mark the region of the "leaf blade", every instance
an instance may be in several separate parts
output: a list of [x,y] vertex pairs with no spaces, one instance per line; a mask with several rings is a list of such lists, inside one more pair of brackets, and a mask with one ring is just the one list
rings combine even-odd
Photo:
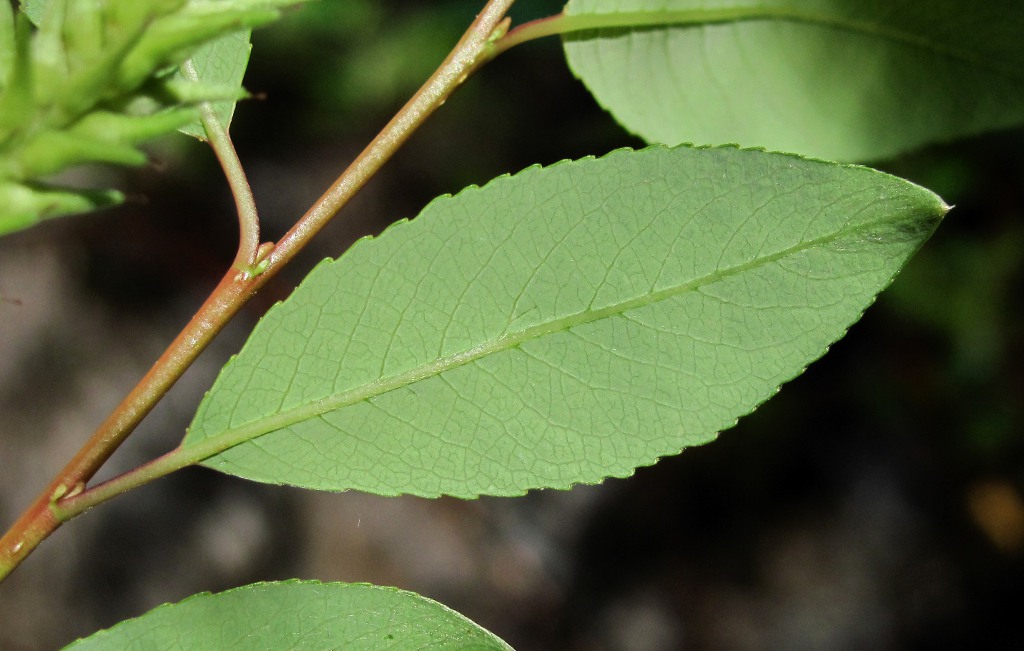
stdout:
[[[204,464],[249,479],[333,490],[354,488],[382,494],[512,495],[537,487],[560,487],[623,475],[689,445],[706,442],[769,396],[837,340],[936,225],[946,206],[932,193],[879,172],[754,151],[727,149],[652,148],[523,171],[433,203],[415,221],[397,224],[375,240],[362,240],[339,260],[318,265],[291,298],[267,313],[240,354],[227,365],[201,406],[182,446],[219,453]],[[822,277],[804,282],[785,266],[804,265]],[[764,303],[743,308],[729,305],[739,299]],[[741,298],[747,286],[760,288],[754,298]],[[675,328],[676,323],[694,323],[692,332]],[[800,306],[803,295],[821,304]],[[821,324],[816,309],[831,310]]]
[[288,581],[255,584],[217,594],[202,593],[175,604],[161,606],[138,618],[126,621],[65,647],[69,651],[184,649],[222,649],[226,651],[248,649],[309,649],[342,648],[355,650],[432,648],[507,651],[510,647],[466,618],[436,602],[410,592],[371,585]]
[[[706,10],[698,0],[572,0],[565,9],[572,19],[589,24],[647,23],[643,28],[580,32],[565,36],[565,51],[570,66],[607,110],[628,129],[651,142],[717,144],[729,142],[838,160],[870,160],[884,158],[918,146],[1014,125],[1024,120],[1024,50],[1017,45],[1024,19],[1013,3],[1001,0],[965,14],[965,5],[952,0],[923,4],[909,0],[857,2],[772,0],[754,5],[732,0]],[[656,16],[663,15],[666,22],[658,26]]]
[[[197,73],[200,87],[207,86],[211,88],[234,89],[240,98],[245,96],[245,90],[242,84],[248,65],[252,48],[251,41],[252,29],[239,29],[202,45],[189,57]],[[212,4],[222,10],[246,11],[269,10],[274,11],[305,2],[305,0],[218,0]],[[211,103],[215,114],[226,130],[230,127],[238,99],[232,98]],[[181,128],[181,132],[201,140],[206,140],[206,133],[201,121],[197,120]],[[176,80],[187,83],[193,81],[179,69],[174,76]]]
[[[228,88],[235,88],[244,93],[242,85],[251,52],[251,30],[241,30],[223,36],[200,47],[190,58],[198,76],[197,81],[203,84]],[[213,103],[212,107],[221,124],[228,130],[238,101],[227,100]],[[197,120],[189,124],[179,128],[181,132],[204,141],[207,135],[201,121]],[[178,80],[191,81],[180,70],[176,74]]]

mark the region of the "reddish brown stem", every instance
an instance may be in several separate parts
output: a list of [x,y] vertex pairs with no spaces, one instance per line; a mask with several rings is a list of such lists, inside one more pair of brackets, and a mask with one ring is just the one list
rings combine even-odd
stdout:
[[264,281],[261,277],[249,277],[232,269],[220,282],[209,298],[143,378],[79,451],[56,476],[0,541],[0,578],[4,577],[44,539],[61,524],[50,506],[58,500],[81,493],[86,484],[175,382],[217,333]]
[[[0,540],[0,581],[5,577],[65,520],[119,493],[106,490],[93,493],[85,485],[214,337],[241,308],[247,300],[293,257],[365,184],[427,118],[484,62],[494,55],[494,39],[508,28],[504,16],[515,0],[490,0],[440,67],[340,177],[281,240],[268,251],[261,246],[254,268],[229,271],[194,317],[134,389]],[[61,510],[57,505],[62,500],[72,499],[77,508]],[[125,487],[134,486],[132,471],[126,474]],[[148,481],[153,475],[138,473]]]

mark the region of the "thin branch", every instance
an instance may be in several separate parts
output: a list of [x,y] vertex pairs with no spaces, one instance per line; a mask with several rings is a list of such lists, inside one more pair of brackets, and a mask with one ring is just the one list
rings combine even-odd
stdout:
[[0,540],[0,581],[16,567],[36,546],[61,524],[51,508],[57,500],[83,493],[86,484],[184,372],[253,293],[251,276],[231,270],[221,281],[197,313],[142,379],[98,428],[86,443],[56,476]]
[[[180,448],[133,471],[91,489],[85,487],[89,480],[237,311],[330,220],[438,107],[482,64],[493,57],[495,40],[509,27],[505,15],[515,0],[490,0],[456,46],[434,74],[278,244],[268,251],[259,246],[251,259],[257,268],[228,272],[199,311],[140,382],[0,540],[0,581],[16,568],[25,557],[67,519],[130,488],[183,467]],[[203,459],[188,459],[186,465],[197,463]]]
[[199,457],[190,449],[179,447],[131,470],[79,493],[54,502],[50,507],[55,519],[63,523],[99,504],[181,469],[199,463],[208,457]]
[[[250,272],[258,262],[260,243],[260,222],[253,194],[245,172],[233,144],[227,127],[222,124],[211,103],[203,102],[200,106],[201,120],[209,142],[226,176],[235,202],[239,224],[239,247],[234,263],[235,268],[244,272]],[[200,81],[199,74],[192,59],[188,59],[180,67],[186,76],[194,81]]]
[[484,62],[491,58],[494,45],[493,35],[508,27],[504,17],[515,0],[490,0],[459,42],[438,69],[288,233],[278,243],[266,258],[267,270],[276,269],[288,261],[331,219],[404,143],[419,126]]

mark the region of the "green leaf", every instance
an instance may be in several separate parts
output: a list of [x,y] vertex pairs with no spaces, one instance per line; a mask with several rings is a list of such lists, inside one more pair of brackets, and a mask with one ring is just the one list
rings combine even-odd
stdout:
[[29,53],[30,41],[30,26],[24,18],[19,17],[15,24],[13,50],[9,68],[6,72],[5,86],[0,94],[0,143],[5,143],[13,132],[23,127],[31,121],[33,116],[32,78]]
[[46,7],[52,0],[21,0],[19,4],[20,9],[30,20],[35,25],[39,25]]
[[570,67],[623,126],[652,143],[736,143],[839,160],[877,160],[925,144],[1019,124],[1024,118],[1024,13],[1018,0],[966,3],[961,0],[769,0],[753,3],[743,0],[570,0],[562,21],[567,33],[564,46]]
[[461,615],[436,602],[410,592],[371,585],[289,581],[255,584],[218,594],[201,593],[176,604],[161,606],[138,618],[126,621],[71,644],[65,649],[77,651],[172,651],[187,649],[227,651],[286,649],[290,651],[321,651],[325,649],[342,649],[349,651],[436,649],[446,650],[507,651],[509,646]]
[[120,192],[112,190],[75,190],[67,188],[56,188],[40,183],[23,183],[0,180],[0,235],[5,235],[31,226],[50,218],[94,210],[120,203],[123,198]]
[[[219,85],[240,90],[251,52],[251,30],[243,30],[226,35],[201,47],[192,55],[191,59],[201,83]],[[212,105],[223,127],[229,128],[237,101],[222,101]],[[184,133],[202,140],[206,140],[206,132],[201,122],[197,120],[179,129]],[[188,80],[180,71],[177,78]]]
[[[198,74],[198,85],[224,89],[234,89],[234,98],[213,103],[213,108],[219,120],[225,129],[229,128],[238,99],[245,96],[242,83],[251,53],[251,28],[233,32],[203,45],[192,54],[191,61]],[[251,12],[272,10],[301,3],[305,0],[221,0],[207,3],[221,11]],[[179,129],[184,133],[202,140],[206,139],[206,132],[200,120]],[[180,71],[176,75],[176,80],[193,81]]]
[[[17,22],[13,22],[10,5],[0,12],[0,199],[0,235],[54,216],[78,212],[120,200],[120,193],[57,188],[39,183],[39,179],[83,163],[143,164],[147,158],[137,147],[143,142],[190,124],[198,126],[198,102],[213,101],[226,125],[237,99],[245,94],[240,85],[248,58],[250,29],[278,18],[281,8],[302,0],[23,0]],[[200,81],[173,79],[172,71],[189,56],[195,55]]]
[[10,77],[16,54],[15,21],[10,3],[0,3],[0,92],[2,92]]
[[756,151],[658,147],[532,169],[432,203],[413,222],[400,222],[375,239],[362,239],[337,261],[321,263],[288,300],[267,312],[238,356],[227,364],[202,404],[184,441],[185,453],[206,460],[209,467],[254,480],[336,490],[353,488],[381,494],[513,495],[535,487],[563,487],[631,474],[636,467],[705,442],[772,395],[843,334],[931,232],[948,208],[930,191],[873,170]]
[[[277,18],[279,8],[297,4],[304,0],[195,0],[187,4],[182,0],[120,0],[120,5],[103,9],[112,18],[106,28],[123,33],[128,24],[144,31],[132,48],[121,54],[119,82],[125,92],[133,90],[168,60],[180,61],[194,48],[191,58],[199,74],[198,93],[214,90],[215,99],[228,98],[213,105],[224,126],[229,125],[238,97],[244,96],[241,84],[249,59],[251,26],[263,24]],[[68,42],[77,46],[78,59],[89,59],[103,53],[101,13],[98,5],[72,3],[69,10],[74,12],[74,26],[66,29]],[[58,4],[57,0],[25,0],[21,9],[38,25],[43,19],[44,11]],[[196,137],[205,137],[205,132],[198,120],[180,130]],[[91,96],[98,88],[87,87],[84,92],[75,92],[76,96]],[[52,23],[59,27],[61,22],[56,14]],[[96,85],[110,75],[99,75]],[[180,81],[186,78],[179,73],[176,79]],[[54,46],[62,45],[58,38]],[[56,80],[60,76],[48,75]]]
[[70,131],[44,131],[35,135],[17,154],[15,160],[25,178],[39,177],[56,173],[70,166],[92,162],[102,162],[132,166],[143,165],[146,160],[145,154],[132,146],[79,135]]
[[70,131],[75,134],[89,136],[101,140],[122,143],[137,144],[169,132],[194,118],[199,113],[195,107],[188,106],[183,108],[170,109],[151,114],[135,115],[98,111],[91,113],[79,121]]

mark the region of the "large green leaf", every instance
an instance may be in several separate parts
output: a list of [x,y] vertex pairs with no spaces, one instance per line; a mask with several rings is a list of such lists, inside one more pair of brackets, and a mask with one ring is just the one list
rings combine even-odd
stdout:
[[327,648],[357,651],[436,649],[467,651],[508,651],[509,646],[471,621],[442,605],[416,594],[395,589],[366,585],[290,581],[281,583],[256,584],[218,594],[199,594],[176,604],[161,606],[138,618],[127,621],[72,644],[65,649],[77,651],[177,651],[181,650],[254,651],[285,649],[292,651],[322,651]]
[[362,240],[338,260],[319,265],[288,300],[268,311],[239,355],[225,367],[195,417],[183,447],[197,459],[225,449],[205,463],[214,468],[251,479],[333,490],[353,488],[384,494],[506,495],[622,475],[688,446],[706,442],[770,396],[842,335],[935,227],[947,207],[929,191],[876,171],[757,151],[657,147],[527,170],[431,203],[416,220],[395,225],[378,238]]
[[596,97],[625,127],[653,143],[736,143],[839,160],[869,160],[882,158],[921,145],[1017,124],[1024,120],[1024,11],[1019,0],[971,3],[960,0],[724,0],[712,3],[701,0],[569,0],[563,27],[574,30],[564,38],[569,64]]

